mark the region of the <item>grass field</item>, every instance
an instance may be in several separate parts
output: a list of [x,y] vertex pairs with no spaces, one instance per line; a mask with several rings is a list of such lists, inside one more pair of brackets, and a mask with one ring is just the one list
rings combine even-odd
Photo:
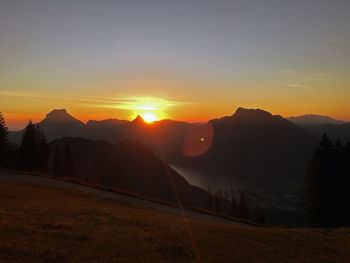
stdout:
[[328,229],[297,229],[232,226],[224,224],[183,218],[121,203],[95,198],[93,196],[77,192],[39,187],[35,186],[0,183],[0,262],[128,262],[350,262],[350,228]]

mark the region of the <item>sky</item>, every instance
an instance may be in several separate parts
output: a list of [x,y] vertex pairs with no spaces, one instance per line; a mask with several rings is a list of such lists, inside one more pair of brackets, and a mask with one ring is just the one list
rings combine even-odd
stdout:
[[10,129],[21,129],[28,120],[39,121],[53,108],[65,108],[73,115],[81,120],[114,118],[123,119],[132,119],[139,113],[153,113],[159,118],[167,118],[195,122],[203,122],[217,117],[234,114],[236,107],[259,108],[284,116],[293,116],[309,113],[327,115],[350,122],[350,1],[346,0],[168,0],[55,0],[0,0],[0,108]]

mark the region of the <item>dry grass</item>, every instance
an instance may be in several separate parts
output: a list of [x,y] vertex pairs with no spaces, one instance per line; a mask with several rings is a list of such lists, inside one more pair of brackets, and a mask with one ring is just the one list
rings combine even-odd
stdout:
[[[44,177],[57,180],[63,181],[80,185],[86,186],[105,191],[117,193],[147,201],[153,202],[184,209],[185,210],[189,210],[206,214],[218,217],[225,219],[243,223],[248,224],[254,226],[265,226],[261,224],[248,219],[234,217],[213,211],[207,210],[203,208],[197,207],[187,207],[159,198],[150,197],[144,196],[135,192],[131,192],[126,190],[111,186],[104,186],[96,184],[85,182],[76,178],[66,177],[60,177],[54,176],[50,174],[37,172],[29,172],[27,171],[22,173],[24,174],[34,176]],[[17,171],[14,173],[18,173]]]
[[299,229],[244,227],[182,218],[128,205],[95,198],[90,195],[76,192],[32,186],[0,183],[0,262],[148,262],[190,262],[194,261],[207,262],[350,262],[350,228],[330,229]]

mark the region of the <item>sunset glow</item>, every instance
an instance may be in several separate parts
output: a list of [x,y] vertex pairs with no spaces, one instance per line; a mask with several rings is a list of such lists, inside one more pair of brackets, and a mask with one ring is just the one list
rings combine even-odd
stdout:
[[154,114],[150,113],[145,113],[140,116],[144,119],[145,122],[150,123],[151,123],[157,120],[157,118]]
[[349,82],[350,41],[348,31],[350,24],[348,17],[349,1],[337,1],[329,14],[329,7],[316,1],[290,1],[286,3],[278,1],[269,8],[262,1],[255,1],[254,9],[248,1],[161,1],[153,6],[143,0],[137,4],[133,1],[108,1],[102,4],[96,1],[91,4],[78,4],[79,1],[56,1],[56,5],[42,4],[30,0],[22,2],[6,1],[0,9],[0,109],[6,118],[10,130],[23,128],[30,118],[34,121],[39,121],[54,108],[65,108],[77,118],[85,122],[91,119],[99,120],[111,118],[130,120],[149,111],[160,119],[166,118],[192,122],[205,122],[221,116],[232,115],[237,107],[260,108],[285,117],[296,116],[309,113],[323,115],[346,121],[350,121],[350,110],[348,100],[350,96]]
[[13,263],[65,261],[70,262],[237,262],[350,262],[349,244],[350,234],[350,0],[64,0],[0,0],[0,247],[0,263],[7,259]]

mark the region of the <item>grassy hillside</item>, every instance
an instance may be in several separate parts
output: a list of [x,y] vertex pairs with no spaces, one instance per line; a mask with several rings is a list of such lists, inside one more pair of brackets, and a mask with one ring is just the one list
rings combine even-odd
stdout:
[[151,210],[95,198],[90,195],[65,190],[51,189],[34,186],[0,183],[0,262],[129,262],[235,262],[350,262],[350,228],[330,229],[297,229],[244,227],[182,218],[167,214],[162,214]]

